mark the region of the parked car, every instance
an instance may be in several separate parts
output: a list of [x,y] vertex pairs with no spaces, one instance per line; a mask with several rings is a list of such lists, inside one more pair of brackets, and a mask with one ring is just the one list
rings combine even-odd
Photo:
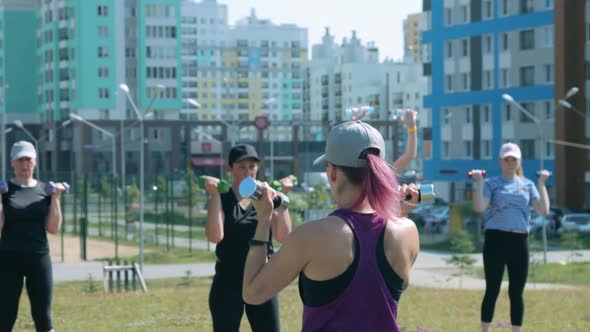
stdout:
[[570,230],[584,232],[590,232],[590,213],[569,213],[564,215],[562,218],[562,226],[564,231]]
[[449,214],[449,206],[435,206],[424,216],[425,226],[425,230],[432,232],[443,232],[446,226],[448,226]]

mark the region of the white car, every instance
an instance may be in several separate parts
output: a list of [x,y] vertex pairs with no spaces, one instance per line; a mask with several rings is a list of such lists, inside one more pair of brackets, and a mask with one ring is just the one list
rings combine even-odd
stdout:
[[566,231],[570,230],[584,232],[590,232],[590,213],[570,213],[566,214],[562,217],[562,222],[563,230]]

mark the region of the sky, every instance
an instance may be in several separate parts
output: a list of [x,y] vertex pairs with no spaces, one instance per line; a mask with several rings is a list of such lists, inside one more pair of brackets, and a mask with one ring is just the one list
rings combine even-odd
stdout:
[[274,24],[291,23],[308,30],[309,53],[311,57],[311,45],[320,43],[326,26],[330,28],[330,33],[335,37],[335,41],[340,45],[344,36],[349,39],[354,29],[364,46],[368,41],[374,41],[379,50],[381,61],[386,57],[400,60],[403,56],[403,20],[410,14],[421,12],[422,6],[422,1],[416,0],[217,0],[218,3],[227,4],[229,24],[233,25],[237,20],[250,14],[251,7],[255,9],[258,18],[271,20]]

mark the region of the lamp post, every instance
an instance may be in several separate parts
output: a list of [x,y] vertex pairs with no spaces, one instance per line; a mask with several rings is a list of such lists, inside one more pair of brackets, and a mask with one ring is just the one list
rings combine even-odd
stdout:
[[72,113],[68,114],[72,120],[78,121],[83,123],[89,126],[110,137],[112,141],[112,172],[115,177],[116,175],[116,142],[115,135],[112,133],[100,127],[93,123],[88,121],[82,117],[76,114]]
[[[245,121],[243,121],[229,122],[221,118],[222,117],[218,114],[216,119],[226,126],[227,133],[230,135],[230,143],[232,148],[235,144],[235,134],[239,131],[234,128]],[[192,105],[198,110],[201,106],[199,102],[196,100],[192,98],[187,98],[186,101],[187,102]]]
[[[140,207],[139,244],[139,260],[140,270],[143,271],[143,252],[144,250],[143,245],[144,239],[143,235],[144,217],[144,151],[145,147],[144,136],[144,121],[145,114],[142,115],[131,97],[129,87],[124,82],[118,86],[126,95],[128,100],[137,116],[139,121],[140,131],[140,203]],[[164,88],[164,85],[158,84],[148,107],[149,110],[153,102],[159,93],[160,90]]]
[[[540,138],[541,147],[539,156],[540,160],[540,170],[544,170],[544,156],[543,149],[545,142],[545,138],[543,130],[541,126],[541,121],[530,112],[527,110],[510,95],[508,94],[502,94],[502,98],[509,103],[515,106],[520,111],[532,120],[536,125],[538,129]],[[543,217],[542,228],[543,252],[543,259],[544,263],[547,263],[547,244],[546,223],[546,219],[547,218]],[[578,92],[578,88],[574,87],[568,91],[564,97],[564,99],[570,98]]]
[[[270,153],[270,168],[271,178],[274,179],[274,139],[273,141],[272,136],[270,133],[270,128],[268,131],[269,135]],[[277,100],[276,99],[271,97],[271,98],[266,99],[263,103],[263,105],[268,106],[275,104]]]

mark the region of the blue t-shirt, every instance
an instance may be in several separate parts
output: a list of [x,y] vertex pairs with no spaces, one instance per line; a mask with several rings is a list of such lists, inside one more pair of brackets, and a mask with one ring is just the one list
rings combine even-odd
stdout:
[[529,232],[530,228],[529,223],[532,202],[540,199],[540,194],[533,182],[526,178],[519,176],[515,176],[511,181],[499,176],[486,179],[484,184],[483,197],[490,200],[489,208],[485,216],[485,221],[484,230],[492,229],[507,230],[517,230]]

